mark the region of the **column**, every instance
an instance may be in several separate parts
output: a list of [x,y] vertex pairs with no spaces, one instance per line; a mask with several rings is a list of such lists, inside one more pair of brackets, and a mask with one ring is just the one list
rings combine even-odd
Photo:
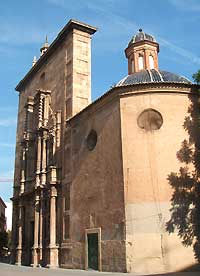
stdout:
[[58,267],[58,247],[56,244],[56,203],[57,191],[55,186],[52,186],[51,189],[50,208],[50,235],[49,254],[49,267]]
[[25,161],[26,163],[26,148],[24,144],[22,144],[22,157],[21,172],[20,187],[20,194],[24,193],[25,175],[25,171],[26,167]]
[[47,163],[46,165],[47,151],[46,146],[47,136],[47,132],[45,131],[43,131],[42,146],[42,163],[41,178],[41,184],[44,185],[46,184],[46,167]]
[[58,111],[56,114],[56,148],[59,148],[60,146],[61,129],[61,111]]
[[45,96],[44,97],[44,115],[43,113],[44,117],[43,115],[44,121],[44,126],[46,127],[48,123],[49,117],[49,109],[50,101],[50,97],[51,96],[47,95]]
[[16,250],[16,265],[21,265],[22,261],[22,222],[23,220],[22,215],[23,217],[22,211],[23,213],[22,209],[23,207],[20,202],[18,206],[19,211],[18,220],[18,244]]
[[44,198],[43,191],[41,191],[40,200],[40,229],[39,233],[40,233],[39,240],[40,258],[40,265],[43,265],[43,225],[44,209]]
[[38,266],[38,261],[39,253],[38,255],[39,248],[38,244],[39,240],[38,242],[39,232],[39,197],[37,194],[35,200],[34,221],[34,238],[33,255],[33,265],[34,267]]
[[28,137],[28,139],[32,130],[32,125],[33,121],[32,123],[33,117],[33,109],[34,101],[34,97],[30,96],[29,95],[27,102],[26,109],[27,107],[26,123],[26,129]]
[[36,186],[40,186],[40,174],[41,158],[41,138],[40,134],[38,134],[37,141],[37,155],[36,170]]

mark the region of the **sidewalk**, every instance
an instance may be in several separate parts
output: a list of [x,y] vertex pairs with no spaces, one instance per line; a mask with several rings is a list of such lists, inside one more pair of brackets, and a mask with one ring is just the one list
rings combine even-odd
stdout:
[[[39,268],[35,268],[23,266],[19,266],[11,265],[3,263],[0,263],[0,276],[48,276],[100,276],[114,276],[112,275],[121,276],[146,276],[143,274],[136,274],[108,272],[88,271],[82,270],[60,269],[62,268],[55,269]],[[175,273],[155,274],[151,274],[151,276],[155,275],[158,276],[200,276],[200,272],[179,272]]]

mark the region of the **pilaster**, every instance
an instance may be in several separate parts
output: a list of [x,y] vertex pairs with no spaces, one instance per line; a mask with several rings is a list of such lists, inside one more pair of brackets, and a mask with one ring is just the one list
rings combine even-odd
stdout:
[[49,254],[49,262],[48,267],[54,268],[52,267],[58,267],[58,246],[56,243],[56,239],[57,235],[56,230],[56,224],[57,218],[56,220],[57,214],[56,214],[57,194],[57,190],[56,186],[57,182],[56,171],[56,167],[52,166],[49,169],[49,175],[50,193],[50,235]]
[[44,233],[43,229],[44,215],[44,199],[43,190],[41,190],[40,199],[40,227],[39,234],[40,232],[39,241],[39,248],[40,254],[39,252],[40,258],[40,265],[43,265],[43,239]]

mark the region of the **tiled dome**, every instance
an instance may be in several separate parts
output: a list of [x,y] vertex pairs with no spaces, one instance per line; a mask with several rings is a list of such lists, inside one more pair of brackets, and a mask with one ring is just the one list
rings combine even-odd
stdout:
[[153,36],[143,32],[142,29],[139,29],[139,32],[135,35],[133,36],[129,43],[129,47],[132,43],[135,43],[141,41],[148,40],[146,41],[156,42],[155,38]]
[[165,82],[174,83],[182,83],[191,84],[192,82],[186,78],[170,72],[152,69],[150,70],[143,70],[132,74],[127,76],[120,81],[118,82],[116,86],[122,86],[135,84],[146,83],[167,83]]

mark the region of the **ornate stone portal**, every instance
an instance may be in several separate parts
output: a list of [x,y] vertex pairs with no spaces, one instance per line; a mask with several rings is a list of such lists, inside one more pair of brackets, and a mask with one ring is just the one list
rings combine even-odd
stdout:
[[[20,193],[20,202],[18,205],[18,232],[14,241],[17,245],[16,250],[16,263],[18,264],[30,262],[34,266],[42,265],[48,262],[48,266],[58,267],[58,247],[56,241],[56,211],[57,191],[59,188],[59,180],[57,176],[58,169],[56,165],[56,151],[60,143],[60,133],[61,111],[53,112],[51,105],[51,92],[39,89],[36,93],[35,97],[29,97],[25,106],[26,112],[26,117],[24,133],[24,137],[21,143],[21,170]],[[26,227],[26,223],[25,210],[28,209],[27,200],[33,200],[34,204],[33,209],[33,228],[28,227],[28,235],[23,235],[23,231]],[[31,256],[27,259],[22,253],[24,243],[29,243],[29,249]],[[48,233],[48,220],[50,217],[50,227]],[[46,250],[47,246],[46,241],[49,241],[48,250]],[[44,207],[49,205],[49,209]],[[31,242],[31,236],[33,236],[33,240]],[[49,252],[43,252],[49,250]],[[47,260],[46,256],[49,256]]]

